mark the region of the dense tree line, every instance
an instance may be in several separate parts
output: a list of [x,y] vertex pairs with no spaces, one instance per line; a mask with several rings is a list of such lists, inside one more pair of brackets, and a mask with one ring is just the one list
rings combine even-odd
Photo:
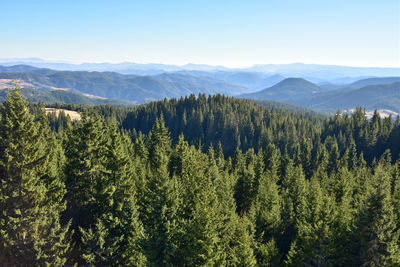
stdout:
[[81,121],[71,122],[67,116],[46,115],[39,105],[29,106],[16,89],[0,109],[0,261],[3,266],[49,265],[54,266],[203,266],[400,266],[400,164],[398,160],[400,120],[380,119],[378,113],[369,122],[361,109],[351,117],[338,115],[325,119],[309,114],[262,108],[250,102],[220,96],[208,97],[204,95],[154,103],[127,110],[108,107],[78,107],[82,113]]
[[[391,150],[393,163],[400,157],[400,147],[396,142],[400,137],[400,119],[390,116],[382,119],[376,111],[372,119],[367,120],[365,110],[357,109],[351,116],[347,114],[342,115],[339,111],[330,118],[306,111],[290,112],[271,102],[264,108],[256,103],[219,95],[207,97],[201,93],[197,98],[193,95],[176,99],[155,102],[131,108],[120,108],[108,105],[91,107],[83,105],[63,104],[50,104],[50,107],[67,109],[82,112],[94,111],[104,117],[106,121],[116,120],[121,128],[130,132],[133,141],[141,134],[148,134],[157,118],[163,116],[166,126],[169,130],[172,143],[176,144],[180,135],[184,134],[185,140],[205,152],[211,144],[215,149],[220,142],[226,156],[233,156],[237,146],[243,151],[253,148],[257,152],[271,143],[278,147],[281,153],[289,153],[292,158],[301,145],[309,145],[315,149],[328,138],[337,143],[340,155],[344,153],[346,148],[351,147],[354,143],[358,155],[362,154],[370,167],[375,158],[380,158],[387,149]],[[63,128],[67,123],[67,116],[54,116],[48,120],[51,126],[57,130],[59,124]],[[33,114],[40,114],[40,104],[31,104]]]

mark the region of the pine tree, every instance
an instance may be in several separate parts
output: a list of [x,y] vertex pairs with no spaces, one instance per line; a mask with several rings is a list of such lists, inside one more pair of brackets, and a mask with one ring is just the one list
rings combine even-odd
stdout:
[[213,266],[221,256],[218,246],[219,240],[217,231],[218,223],[215,192],[209,189],[204,188],[204,192],[198,194],[194,200],[195,205],[191,217],[185,225],[185,235],[183,236],[186,246],[181,249],[184,259],[185,265],[190,266],[199,266],[197,265]]
[[178,190],[179,185],[175,176],[171,178],[168,169],[170,151],[171,151],[169,134],[162,118],[159,120],[157,119],[150,133],[147,145],[149,152],[149,164],[151,172],[147,182],[148,206],[145,214],[143,214],[145,230],[148,236],[145,247],[146,251],[146,256],[153,266],[169,265],[173,258],[177,245],[175,241],[176,222],[179,197]]
[[303,208],[306,204],[306,188],[307,184],[301,166],[293,167],[293,163],[290,159],[285,171],[285,175],[282,184],[282,210],[281,219],[285,222],[283,231],[284,237],[276,241],[279,241],[278,245],[282,249],[283,253],[286,253],[289,249],[293,240],[295,240],[297,233],[296,221],[298,217],[302,215]]
[[228,265],[235,266],[256,266],[257,263],[253,248],[254,246],[253,232],[251,223],[249,219],[245,216],[237,219],[235,230],[233,233],[232,240],[232,251],[231,249],[232,259],[228,263]]
[[356,233],[359,233],[359,238],[361,247],[360,250],[361,264],[372,266],[393,266],[400,265],[400,252],[398,244],[399,233],[396,227],[396,218],[393,211],[390,188],[390,176],[381,163],[376,167],[374,176],[372,178],[372,187],[370,187],[367,197],[361,208],[358,220]]
[[0,134],[0,230],[0,262],[7,266],[47,265],[60,266],[65,264],[69,247],[68,222],[65,227],[60,225],[60,214],[66,206],[63,200],[65,190],[61,180],[56,175],[57,160],[58,158],[56,148],[52,150],[50,141],[51,137],[45,125],[41,130],[40,124],[35,122],[27,107],[27,103],[23,98],[19,88],[15,88],[8,96],[6,101],[1,109]]
[[106,161],[106,144],[107,140],[106,135],[106,129],[104,126],[104,122],[97,114],[84,114],[78,125],[74,127],[68,132],[64,141],[65,152],[67,159],[66,167],[67,209],[65,213],[65,218],[69,220],[72,219],[72,226],[75,232],[74,237],[75,246],[74,249],[74,256],[77,260],[81,260],[79,256],[82,248],[81,235],[81,229],[88,229],[94,226],[104,212],[105,207],[101,201],[105,199],[108,192],[105,187],[107,182],[106,176],[109,174],[105,167]]
[[354,219],[355,210],[353,201],[354,185],[354,177],[352,173],[345,168],[341,168],[335,178],[333,179],[335,182],[329,190],[334,191],[330,194],[334,197],[335,206],[334,217],[332,221],[332,244],[335,246],[332,250],[332,260],[335,265],[343,266],[348,258],[352,257],[351,253],[350,244],[352,243],[351,236],[351,229]]
[[281,266],[281,261],[280,263],[281,256],[279,250],[276,245],[276,243],[274,239],[269,240],[266,244],[258,244],[256,251],[257,251],[257,256],[256,254],[257,260],[257,266]]
[[235,200],[233,196],[234,180],[228,172],[218,168],[215,160],[212,156],[213,151],[210,147],[209,154],[209,158],[207,170],[207,174],[210,175],[214,185],[217,198],[217,212],[216,219],[218,219],[217,224],[218,242],[219,256],[216,265],[235,266],[250,266],[255,264],[253,248],[254,243],[251,222],[245,217],[240,219],[237,214]]
[[332,264],[331,260],[332,254],[331,250],[332,246],[330,242],[332,238],[332,233],[331,229],[334,216],[333,202],[331,198],[324,195],[317,179],[311,179],[308,185],[307,195],[305,203],[301,203],[298,214],[296,218],[296,228],[297,232],[296,239],[296,243],[299,251],[295,259],[291,259],[293,263],[296,262],[300,265],[325,266],[328,266]]
[[[90,227],[88,232],[82,228],[83,236],[83,246],[86,250],[95,251],[101,251],[102,240],[104,240],[104,255],[100,255],[99,264],[118,265],[125,266],[130,265],[143,266],[146,260],[142,252],[141,244],[144,238],[144,232],[143,227],[139,219],[135,198],[135,186],[133,176],[132,162],[128,156],[130,141],[119,134],[114,121],[109,128],[110,141],[105,152],[107,156],[106,168],[109,172],[107,184],[112,187],[105,200],[108,205],[108,210],[104,210],[99,220],[96,224],[93,231]],[[95,239],[89,239],[94,235]],[[101,256],[106,256],[103,260]]]
[[277,180],[276,175],[278,174],[268,171],[261,179],[255,203],[256,229],[257,236],[261,238],[265,244],[267,242],[273,237],[276,237],[280,230],[281,224],[281,203],[282,201],[279,192],[280,188],[275,181]]
[[[400,209],[396,207],[400,207],[400,166],[399,168],[400,163],[399,161],[394,165],[392,173],[393,180],[392,178],[392,199],[394,210],[396,220],[397,228],[398,229],[400,229]],[[400,237],[398,241],[398,245],[400,248]]]
[[238,178],[235,187],[235,192],[234,196],[236,200],[237,208],[237,212],[241,215],[245,214],[250,210],[254,197],[255,189],[254,187],[256,180],[253,162],[248,165],[242,164],[238,167],[238,173],[237,171]]
[[80,263],[94,265],[108,265],[112,263],[119,265],[143,265],[145,261],[140,245],[144,237],[143,228],[139,219],[136,205],[132,164],[128,154],[129,143],[118,132],[115,125],[107,126],[104,121],[97,114],[90,114],[90,116],[84,116],[79,125],[72,129],[66,142],[66,153],[68,159],[66,169],[68,192],[67,196],[69,208],[66,213],[66,218],[72,218],[76,233],[75,238],[75,254]]
[[253,219],[255,226],[255,240],[257,241],[256,250],[257,264],[264,266],[270,266],[279,263],[281,256],[275,244],[275,239],[280,237],[283,227],[281,217],[281,209],[282,201],[279,192],[279,187],[276,183],[277,179],[277,169],[267,170],[267,173],[262,176],[258,190],[253,210],[252,209],[254,219]]

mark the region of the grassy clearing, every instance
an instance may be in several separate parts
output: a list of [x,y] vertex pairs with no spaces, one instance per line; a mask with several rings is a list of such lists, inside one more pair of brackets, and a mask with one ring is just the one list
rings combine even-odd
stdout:
[[79,112],[63,109],[49,108],[45,108],[46,112],[46,114],[51,112],[55,112],[57,116],[58,116],[60,112],[64,112],[65,114],[65,115],[69,116],[71,120],[80,120],[81,118],[81,116]]

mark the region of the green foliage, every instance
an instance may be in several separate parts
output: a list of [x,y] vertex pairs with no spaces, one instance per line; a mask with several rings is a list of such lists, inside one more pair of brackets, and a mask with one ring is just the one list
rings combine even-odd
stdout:
[[[118,131],[115,124],[107,125],[97,114],[91,114],[83,117],[82,121],[68,133],[65,143],[67,160],[66,170],[68,195],[67,193],[68,207],[65,216],[72,219],[76,233],[74,237],[76,254],[82,253],[82,257],[79,262],[95,265],[105,265],[109,264],[128,265],[139,263],[144,264],[145,260],[140,244],[145,236],[136,206],[134,172],[128,149],[129,144],[124,139]],[[91,255],[91,251],[96,251],[95,255]]]
[[384,170],[384,166],[381,162],[375,169],[375,174],[371,177],[372,181],[371,187],[368,191],[368,195],[360,208],[360,213],[356,224],[360,242],[360,248],[359,252],[361,264],[372,266],[394,266],[400,264],[400,253],[398,241],[399,235],[396,223],[398,219],[394,213],[394,207],[391,198],[391,194],[390,175]]
[[64,196],[65,190],[59,175],[59,169],[62,165],[62,152],[57,151],[57,141],[53,139],[51,134],[43,124],[34,121],[33,116],[29,114],[26,101],[22,97],[21,91],[17,87],[9,95],[1,110],[0,135],[0,211],[0,262],[6,266],[46,265],[61,265],[65,264],[69,246],[69,222],[64,226],[60,226],[60,214],[65,208]]
[[[112,104],[124,106],[134,103],[145,103],[154,100],[158,100],[166,98],[178,97],[192,93],[196,94],[203,93],[211,94],[220,93],[231,95],[239,93],[247,89],[241,86],[214,79],[210,77],[186,75],[175,73],[164,73],[159,75],[149,76],[125,75],[114,72],[61,71],[46,70],[31,72],[21,69],[21,71],[10,73],[4,72],[0,73],[0,79],[6,79],[19,80],[23,82],[27,88],[24,88],[32,101],[49,102],[79,103],[82,104]],[[84,93],[108,99],[103,99],[86,97]],[[53,90],[55,88],[68,89],[71,91],[57,90]],[[41,90],[30,89],[32,88],[37,88]]]
[[80,111],[83,119],[73,122],[62,116],[46,115],[40,105],[28,106],[17,89],[2,106],[0,124],[0,260],[7,265],[92,266],[393,266],[399,265],[400,227],[400,175],[397,149],[400,121],[381,120],[377,114],[369,121],[365,119],[365,113],[359,108],[352,117],[337,115],[325,120],[309,115],[264,109],[249,102],[218,96],[207,98],[203,95],[155,103],[131,109],[119,109],[111,107],[57,106]]
[[[58,90],[44,91],[31,88],[24,88],[21,90],[22,94],[26,97],[29,102],[34,102],[57,103],[74,104],[97,105],[112,105],[124,107],[125,106],[132,106],[133,103],[121,100],[109,99],[97,98],[89,97],[74,91]],[[5,101],[8,90],[0,90],[0,102]]]

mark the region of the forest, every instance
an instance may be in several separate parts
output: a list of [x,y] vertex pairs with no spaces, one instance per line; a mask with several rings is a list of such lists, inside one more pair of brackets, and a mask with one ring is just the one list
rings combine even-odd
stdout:
[[360,107],[351,115],[338,113],[329,117],[301,110],[296,112],[278,108],[261,106],[254,102],[219,95],[209,96],[202,94],[155,102],[133,107],[95,106],[54,104],[50,107],[79,111],[83,118],[73,121],[64,114],[46,113],[44,107],[49,105],[27,103],[19,88],[10,92],[0,111],[0,266],[400,266],[400,118],[381,118],[377,111],[369,121]]

